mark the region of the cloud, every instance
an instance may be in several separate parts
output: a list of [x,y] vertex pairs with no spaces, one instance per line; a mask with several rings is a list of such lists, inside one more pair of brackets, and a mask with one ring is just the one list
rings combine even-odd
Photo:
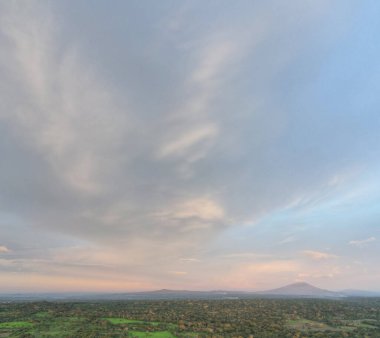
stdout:
[[200,260],[196,258],[191,258],[192,257],[188,258],[180,258],[180,261],[187,262],[200,262]]
[[273,258],[273,254],[268,254],[249,252],[238,252],[234,253],[224,254],[220,256],[223,259],[228,259],[247,260],[251,260],[259,258]]
[[180,204],[174,209],[172,216],[179,219],[193,218],[197,218],[208,221],[213,220],[221,220],[224,216],[224,210],[214,201],[210,199],[206,198],[200,198],[196,199],[193,199]]
[[234,285],[235,288],[249,290],[260,289],[262,284],[266,289],[273,283],[279,282],[279,278],[284,278],[282,277],[292,275],[300,269],[299,263],[292,260],[271,260],[264,262],[255,262],[235,264],[224,268],[224,273],[217,277],[213,277],[213,281],[215,285],[221,288],[230,288],[230,285]]
[[[110,155],[119,144],[121,133],[125,115],[121,115],[116,105],[116,99],[101,82],[87,61],[82,59],[74,45],[59,53],[62,46],[57,38],[58,34],[53,22],[54,18],[47,8],[32,2],[21,8],[15,2],[6,9],[7,16],[1,28],[3,35],[9,42],[10,46],[5,53],[5,67],[13,69],[14,78],[5,80],[14,83],[18,88],[9,88],[9,97],[4,96],[5,106],[0,115],[17,130],[19,141],[27,142],[31,148],[35,149],[48,164],[55,174],[66,185],[79,193],[98,194],[104,187],[103,174],[110,174],[114,161],[104,161],[105,156]],[[15,100],[12,90],[19,91],[21,100]]]
[[312,258],[314,260],[322,260],[334,258],[337,258],[337,256],[329,253],[316,251],[309,250],[305,250],[305,251],[301,252],[308,257]]
[[187,272],[185,271],[169,271],[169,275],[170,274],[178,276],[182,276],[187,275]]
[[4,273],[0,276],[0,285],[7,286],[6,290],[9,292],[25,292],[25,290],[29,290],[29,292],[40,292],[43,284],[43,290],[47,292],[68,292],[73,291],[88,292],[89,290],[103,292],[107,290],[123,291],[128,290],[152,290],[154,285],[146,282],[146,281],[135,278],[125,278],[111,279],[89,276],[76,276],[54,275],[37,272],[28,273],[20,272],[8,274]]
[[[74,289],[76,277],[83,286],[89,279],[119,279],[120,283],[103,284],[121,289],[123,280],[131,287],[172,284],[167,272],[183,272],[181,265],[186,264],[187,278],[206,276],[205,280],[217,283],[224,274],[223,264],[234,265],[246,287],[261,273],[291,278],[301,263],[293,261],[277,261],[275,257],[293,257],[290,245],[279,247],[279,243],[298,243],[305,240],[307,231],[296,233],[297,224],[288,220],[310,207],[335,200],[342,207],[341,191],[351,192],[354,179],[365,177],[355,169],[358,162],[373,169],[368,153],[375,153],[377,130],[368,130],[372,117],[363,111],[364,135],[353,134],[358,128],[356,112],[347,113],[343,124],[335,106],[318,97],[317,79],[324,78],[325,53],[334,53],[336,37],[329,20],[342,12],[326,3],[311,5],[299,0],[273,10],[271,3],[201,4],[196,2],[185,6],[164,2],[161,12],[123,2],[105,8],[94,5],[91,11],[52,2],[47,6],[33,0],[25,4],[4,1],[0,5],[0,155],[0,217],[3,242],[12,244],[12,259],[1,261],[10,273],[20,271],[18,283],[33,271],[33,281],[45,281],[51,288],[61,275]],[[314,259],[333,258],[331,254],[307,250],[302,254]],[[303,223],[304,230],[313,227],[311,219],[322,218],[317,211]],[[296,234],[280,241],[278,224],[287,228],[285,234]],[[99,27],[109,27],[108,35],[97,34]],[[258,220],[272,217],[273,223],[259,224]],[[327,240],[321,236],[317,240],[321,246]],[[289,218],[275,216],[282,210]],[[93,288],[101,288],[101,282],[93,282]],[[303,13],[294,20],[293,12]],[[233,284],[233,272],[228,281]],[[3,286],[10,280],[4,277]]]
[[159,154],[162,157],[173,155],[182,155],[187,153],[186,151],[200,143],[208,140],[214,138],[217,134],[217,127],[210,125],[208,126],[203,126],[197,129],[189,131],[185,134],[180,136],[178,140],[173,141],[169,144],[165,145],[160,149]]
[[291,243],[297,240],[298,239],[294,236],[289,236],[283,239],[284,240],[279,241],[279,244],[282,244]]
[[362,247],[368,244],[369,243],[376,241],[376,238],[374,237],[369,237],[369,238],[361,240],[353,240],[348,243],[350,245],[361,247]]
[[336,278],[341,274],[341,272],[339,268],[333,268],[329,271],[319,271],[308,273],[298,273],[296,281],[305,281],[305,279],[309,279],[308,280],[312,279],[320,281],[320,280]]
[[197,70],[193,73],[192,78],[192,82],[203,84],[208,81],[212,81],[215,76],[220,73],[218,72],[225,67],[226,60],[230,59],[230,55],[231,55],[234,49],[231,41],[223,41],[223,43],[217,43],[216,45],[208,46],[205,52],[202,56],[202,62]]
[[6,246],[0,246],[0,253],[6,253],[10,251]]

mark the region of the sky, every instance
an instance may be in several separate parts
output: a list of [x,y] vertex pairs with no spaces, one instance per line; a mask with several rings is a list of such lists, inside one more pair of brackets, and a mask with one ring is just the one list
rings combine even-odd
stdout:
[[134,0],[94,1],[10,1],[2,0],[0,7],[0,292],[139,291],[165,288],[199,290],[263,290],[301,281],[332,290],[353,289],[380,290],[380,24],[380,2],[375,0],[209,1]]

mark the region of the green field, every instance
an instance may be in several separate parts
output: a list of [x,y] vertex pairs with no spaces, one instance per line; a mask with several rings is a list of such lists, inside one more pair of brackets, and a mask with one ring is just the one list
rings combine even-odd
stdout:
[[32,329],[27,332],[35,337],[69,337],[75,335],[75,334],[84,322],[82,318],[76,317],[67,317],[63,316],[58,318],[47,315],[42,316],[37,314],[36,317],[39,318],[35,320],[34,325]]
[[131,331],[131,335],[132,337],[141,338],[177,338],[171,332],[167,331],[148,332],[135,331]]
[[33,324],[29,322],[23,321],[15,321],[13,322],[6,322],[0,323],[0,329],[12,329],[25,328],[29,328],[33,326]]
[[377,328],[376,324],[376,320],[370,319],[363,319],[359,320],[356,320],[344,321],[347,326],[351,328],[356,328],[356,327],[360,328],[364,328],[375,329]]
[[322,330],[320,331],[329,330],[333,330],[335,329],[323,323],[306,319],[294,319],[292,320],[288,320],[287,323],[288,327],[294,329],[302,331],[313,330]]
[[116,324],[114,325],[121,324],[148,324],[153,326],[157,326],[160,325],[160,322],[145,322],[140,320],[121,318],[104,318],[112,324]]

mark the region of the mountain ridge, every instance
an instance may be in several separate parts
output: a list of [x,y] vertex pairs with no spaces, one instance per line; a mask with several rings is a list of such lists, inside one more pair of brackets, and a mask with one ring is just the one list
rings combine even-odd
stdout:
[[304,282],[298,282],[290,284],[278,288],[257,292],[261,294],[272,295],[293,296],[316,297],[346,297],[346,295],[341,292],[332,291],[316,287],[308,283]]
[[187,290],[163,289],[135,292],[106,293],[94,292],[83,293],[79,292],[65,293],[28,293],[0,294],[0,300],[5,301],[58,300],[67,300],[65,301],[78,300],[88,301],[95,300],[154,300],[189,299],[238,299],[261,298],[323,298],[340,299],[348,297],[380,297],[380,292],[348,289],[340,291],[332,291],[316,287],[306,282],[297,282],[277,288],[261,291],[249,291],[205,290],[201,291],[197,290]]

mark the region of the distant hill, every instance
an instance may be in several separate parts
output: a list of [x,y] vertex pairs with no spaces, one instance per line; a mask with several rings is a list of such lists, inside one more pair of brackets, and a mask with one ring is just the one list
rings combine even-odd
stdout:
[[343,294],[349,297],[380,297],[380,292],[367,291],[363,290],[350,289],[346,289],[341,291]]
[[315,297],[322,298],[331,297],[335,298],[346,297],[345,293],[331,291],[319,288],[305,282],[298,282],[275,289],[259,292],[259,294],[268,295],[290,296],[305,297]]
[[55,293],[33,294],[29,293],[19,294],[0,294],[0,301],[13,301],[60,300],[70,301],[79,300],[83,301],[106,300],[163,300],[186,299],[242,299],[265,298],[330,298],[359,297],[380,297],[380,292],[375,292],[356,290],[346,290],[339,292],[331,291],[319,288],[304,282],[299,282],[275,289],[258,292],[216,290],[206,291],[176,290],[165,289],[139,292],[111,293]]
[[[234,299],[252,296],[255,294],[249,292],[229,291],[203,291],[181,290],[159,289],[161,290],[145,291],[139,292],[117,293],[98,294],[95,298],[101,300],[103,299],[108,300],[160,300],[183,299]],[[92,295],[81,297],[83,298],[94,298],[94,296]]]

